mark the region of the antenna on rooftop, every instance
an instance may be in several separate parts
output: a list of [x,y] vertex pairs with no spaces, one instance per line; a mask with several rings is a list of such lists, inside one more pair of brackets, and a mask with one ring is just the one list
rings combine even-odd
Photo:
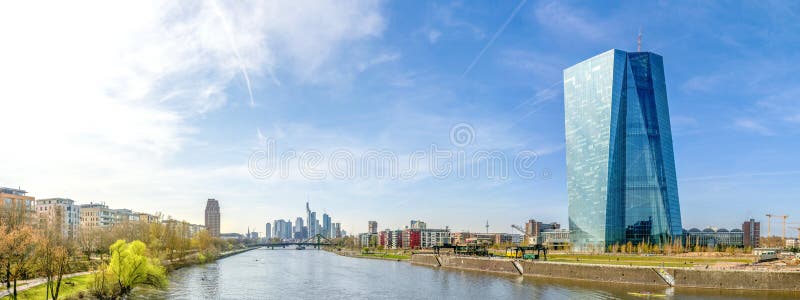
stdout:
[[486,226],[486,233],[490,232],[489,231],[489,223],[487,219],[486,223],[485,228]]
[[637,39],[637,52],[641,52],[641,48],[642,34],[642,30],[640,26],[639,31],[639,33]]

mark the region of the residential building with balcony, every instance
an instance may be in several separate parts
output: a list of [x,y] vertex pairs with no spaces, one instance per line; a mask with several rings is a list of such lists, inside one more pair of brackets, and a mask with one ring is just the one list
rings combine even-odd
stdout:
[[49,198],[47,199],[40,199],[36,200],[36,211],[39,216],[41,226],[47,226],[49,229],[61,232],[63,237],[70,239],[77,237],[80,226],[80,207],[75,204],[74,200],[66,198]]
[[7,224],[11,224],[11,226],[22,225],[36,226],[38,221],[36,217],[35,202],[35,198],[27,195],[26,191],[19,189],[0,187],[0,222]]

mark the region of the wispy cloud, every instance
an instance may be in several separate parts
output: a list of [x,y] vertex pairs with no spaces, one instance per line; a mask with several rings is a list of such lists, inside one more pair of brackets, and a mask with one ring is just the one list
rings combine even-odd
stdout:
[[715,91],[720,89],[720,85],[725,82],[725,76],[721,74],[714,74],[710,75],[706,75],[691,77],[681,85],[681,89],[686,93],[704,92],[708,92]]
[[438,40],[442,33],[439,31],[435,29],[432,29],[427,32],[427,36],[428,40],[431,44],[435,44]]
[[739,119],[735,121],[734,125],[739,128],[762,135],[767,136],[774,136],[775,132],[770,129],[759,122],[755,120],[751,119]]
[[791,176],[800,175],[800,171],[776,171],[772,172],[746,172],[730,174],[720,175],[713,175],[693,177],[683,177],[678,180],[683,181],[690,182],[705,181],[710,181],[730,179],[741,178],[753,178],[757,177],[778,176]]
[[[239,193],[223,186],[233,181],[245,186],[249,177],[244,163],[222,159],[211,161],[203,159],[187,164],[182,157],[197,157],[199,151],[211,151],[205,133],[198,132],[205,116],[236,100],[229,95],[238,76],[244,76],[249,105],[256,104],[254,92],[270,87],[259,82],[265,69],[270,83],[279,84],[272,68],[284,72],[287,78],[309,79],[325,68],[339,68],[330,64],[340,48],[381,34],[384,22],[378,3],[329,1],[259,2],[254,3],[194,1],[164,3],[139,1],[122,4],[98,1],[89,3],[53,3],[45,10],[35,3],[19,2],[0,4],[0,36],[4,37],[4,47],[0,47],[0,81],[5,85],[0,91],[0,107],[6,112],[15,112],[0,119],[0,127],[5,137],[26,147],[0,147],[0,157],[10,158],[0,165],[0,181],[7,184],[26,186],[38,196],[68,196],[80,201],[113,200],[114,206],[152,210],[156,207],[142,207],[138,200],[145,198],[170,203],[170,214],[185,219],[196,213],[196,202],[213,192],[220,196]],[[200,179],[185,174],[203,174],[214,179]],[[261,96],[259,101],[269,102],[269,97]],[[245,197],[230,197],[244,202]]]
[[456,13],[460,11],[463,8],[460,2],[453,2],[443,6],[436,5],[434,8],[434,12],[436,21],[440,22],[442,26],[451,29],[447,32],[450,33],[453,31],[460,32],[466,31],[476,40],[484,39],[486,34],[484,30],[478,26],[468,21],[456,16]]
[[535,16],[541,25],[557,32],[567,32],[578,35],[582,38],[597,40],[602,38],[606,35],[603,24],[605,21],[590,17],[588,13],[578,8],[569,6],[561,1],[554,1],[550,2],[546,2],[538,6],[535,11]]
[[382,64],[398,60],[402,56],[398,53],[382,53],[382,54],[361,63],[357,67],[359,72],[362,72],[371,67]]
[[800,114],[793,114],[795,115],[791,115],[784,118],[787,122],[796,123],[800,123]]
[[[561,70],[569,64],[561,58],[553,53],[544,53],[529,49],[522,50],[518,49],[507,49],[502,51],[501,57],[499,60],[501,64],[511,69],[519,70],[531,75],[532,79],[537,81],[544,80],[551,81],[561,77]],[[526,77],[525,80],[531,80]]]

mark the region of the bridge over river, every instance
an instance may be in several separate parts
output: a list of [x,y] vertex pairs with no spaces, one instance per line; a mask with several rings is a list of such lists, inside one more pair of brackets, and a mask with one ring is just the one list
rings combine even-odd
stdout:
[[319,234],[317,235],[301,241],[289,242],[269,242],[265,243],[253,244],[250,246],[255,246],[264,247],[272,249],[279,248],[286,248],[287,246],[308,247],[312,247],[319,250],[323,246],[329,246],[333,245],[332,241]]

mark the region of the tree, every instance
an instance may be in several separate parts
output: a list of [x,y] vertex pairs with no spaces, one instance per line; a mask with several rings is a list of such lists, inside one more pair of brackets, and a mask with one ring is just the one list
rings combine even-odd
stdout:
[[126,244],[124,240],[119,240],[110,246],[110,261],[101,274],[96,274],[95,279],[95,284],[93,292],[97,298],[115,298],[127,295],[131,292],[134,287],[141,285],[146,285],[161,288],[165,286],[167,282],[165,269],[158,260],[148,256],[147,246],[142,242],[137,240]]
[[27,276],[34,271],[33,269],[40,237],[36,231],[29,226],[25,225],[10,231],[0,236],[0,250],[2,263],[6,268],[7,289],[11,289],[10,294],[13,299],[17,299],[17,281]]
[[216,258],[219,254],[218,248],[215,245],[215,241],[213,237],[211,237],[207,230],[203,230],[198,232],[195,237],[191,239],[191,244],[193,248],[198,250],[198,258],[202,264],[208,260],[212,260]]
[[90,260],[92,254],[96,254],[98,251],[100,242],[98,229],[91,227],[87,226],[83,226],[79,229],[79,233],[77,236],[76,241],[81,252],[85,255],[87,260]]
[[64,238],[62,229],[63,219],[55,218],[50,218],[43,221],[41,225],[44,230],[41,235],[40,243],[38,248],[37,255],[39,262],[39,269],[41,274],[46,280],[46,296],[50,297],[54,300],[58,299],[60,289],[63,275],[69,271],[69,263],[72,256],[74,247]]
[[[7,237],[9,237],[10,233],[17,230],[21,227],[26,226],[30,226],[29,212],[26,211],[26,206],[21,202],[16,202],[12,201],[9,205],[4,201],[0,201],[0,227],[0,239]],[[6,289],[11,289],[11,262],[8,258],[10,257],[11,253],[0,251],[0,267],[2,267],[1,273],[6,284]]]
[[46,280],[46,288],[47,294],[54,300],[58,299],[61,285],[64,274],[68,272],[69,266],[70,250],[63,245],[43,245],[41,250],[48,249],[41,254],[40,258],[42,262],[40,268]]

